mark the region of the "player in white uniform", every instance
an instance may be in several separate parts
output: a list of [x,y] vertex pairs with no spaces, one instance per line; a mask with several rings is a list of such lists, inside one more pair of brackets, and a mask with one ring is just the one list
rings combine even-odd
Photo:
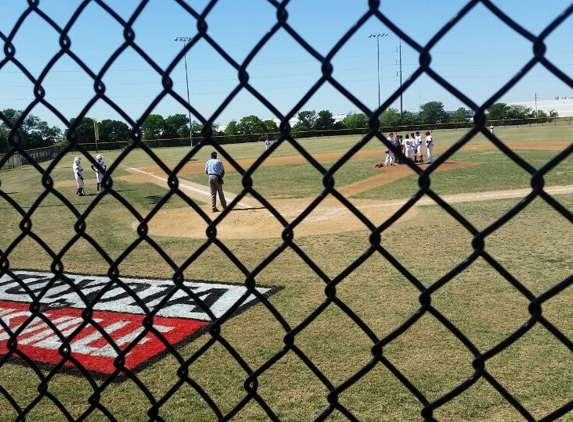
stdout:
[[96,191],[99,192],[101,191],[101,185],[104,174],[107,167],[106,166],[103,160],[103,158],[101,154],[96,155],[97,164],[99,165],[92,164],[91,166],[92,170],[94,170],[96,174]]
[[423,142],[421,137],[419,131],[416,131],[414,136],[415,142],[415,151],[414,153],[415,157],[415,161],[420,161],[418,162],[423,163],[423,159],[422,148]]
[[76,194],[80,196],[85,196],[84,187],[83,168],[81,165],[81,158],[79,157],[75,157],[73,165],[73,170],[76,182],[77,190]]
[[407,160],[412,160],[413,146],[414,139],[410,138],[410,134],[406,134],[402,142],[402,144],[404,148],[404,154]]
[[[386,158],[384,164],[384,166],[389,166],[394,165],[395,159],[394,154],[393,150],[392,152],[389,148],[387,149],[386,150]],[[394,133],[390,132],[388,137],[387,139],[390,144],[395,145]]]
[[434,145],[432,136],[430,131],[426,131],[425,134],[426,135],[425,142],[426,147],[427,151],[427,163],[430,164],[432,163],[432,153],[433,147]]

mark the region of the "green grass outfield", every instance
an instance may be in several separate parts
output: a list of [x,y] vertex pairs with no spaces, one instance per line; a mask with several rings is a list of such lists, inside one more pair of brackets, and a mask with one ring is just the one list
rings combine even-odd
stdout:
[[[527,295],[540,296],[572,274],[573,260],[570,243],[573,236],[573,224],[539,198],[485,239],[485,254],[501,265],[522,285],[518,290],[481,256],[440,288],[434,284],[473,253],[471,233],[436,204],[414,208],[382,233],[382,248],[408,270],[411,279],[404,277],[379,251],[365,257],[353,272],[344,272],[371,247],[367,229],[341,233],[295,237],[294,246],[285,248],[264,269],[259,266],[283,246],[282,238],[226,239],[221,241],[249,272],[257,270],[256,283],[283,288],[269,300],[291,328],[304,327],[293,340],[298,352],[289,349],[277,361],[271,360],[284,350],[285,329],[264,305],[255,306],[221,326],[221,336],[253,370],[267,365],[258,379],[257,393],[282,421],[312,421],[328,408],[328,387],[308,368],[302,356],[312,361],[332,386],[342,388],[337,402],[362,421],[418,421],[423,404],[387,368],[391,365],[431,403],[470,379],[470,387],[434,411],[435,419],[445,421],[526,421],[491,384],[492,377],[537,420],[573,400],[573,356],[570,350],[540,323],[534,324],[520,339],[486,358],[484,372],[475,373],[473,353],[438,320],[446,317],[482,354],[491,351],[531,319]],[[36,203],[31,219],[33,233],[58,253],[74,235],[75,216],[54,194],[36,202],[43,191],[40,173],[28,166],[0,173],[0,189],[26,212]],[[431,187],[439,194],[518,189],[530,186],[529,176],[497,151],[458,151],[450,160],[472,162],[470,168],[433,173]],[[216,343],[189,367],[189,377],[204,389],[226,415],[245,398],[245,373],[221,343]],[[102,198],[86,220],[86,232],[115,260],[137,239],[133,214],[109,194]],[[51,258],[30,235],[19,240],[21,216],[7,200],[0,198],[0,249],[11,268],[50,270]],[[322,191],[321,174],[305,163],[280,167],[260,167],[253,176],[255,189],[272,198],[304,198]],[[146,167],[154,164],[141,150],[132,152],[114,174],[114,189],[145,217],[168,190],[154,183],[130,183],[119,179],[131,167]],[[99,401],[118,421],[146,421],[151,399],[143,394],[134,381],[108,384]],[[215,245],[209,245],[185,271],[185,278],[243,283],[246,275]],[[170,421],[216,421],[213,411],[186,382],[161,408],[160,417]],[[78,377],[59,373],[49,380],[47,390],[77,418],[89,408],[88,399],[94,391],[88,382]],[[174,272],[152,246],[142,241],[119,265],[121,275],[169,279]],[[38,396],[38,376],[26,366],[4,363],[0,368],[0,387],[24,408]],[[349,308],[378,339],[388,336],[420,310],[420,291],[411,280],[432,290],[432,312],[425,312],[410,328],[384,346],[383,354],[389,363],[371,365],[373,342],[346,312]],[[454,208],[477,230],[487,229],[519,202],[519,198],[457,203]],[[573,339],[573,289],[568,288],[543,300],[542,316],[569,340]],[[66,271],[87,274],[106,274],[109,265],[86,240],[79,238],[62,258]],[[571,140],[571,126],[496,128],[496,135],[506,142],[546,142]],[[137,374],[157,401],[179,380],[175,358],[164,358]],[[51,175],[59,191],[81,214],[96,197],[76,197],[70,166],[74,155],[68,155]],[[204,245],[207,239],[153,236],[154,240],[179,266]],[[416,192],[417,178],[413,175],[356,195],[355,199],[403,199]],[[353,158],[339,170],[336,187],[351,184],[379,174],[371,157]],[[301,144],[312,154],[346,151],[359,137],[301,140]],[[61,421],[66,420],[53,401],[44,396],[25,419],[32,421]],[[546,186],[573,185],[573,159],[569,157],[545,176]],[[325,283],[300,256],[308,256],[328,280],[343,276],[336,287],[337,303],[327,303],[311,322],[306,319],[326,301]],[[263,143],[223,146],[236,159],[258,157],[264,150]],[[269,418],[253,398],[232,420],[265,421]],[[559,152],[519,149],[518,154],[538,169]],[[153,150],[170,167],[175,166],[187,148],[169,148]],[[437,145],[452,145],[466,130],[435,131]],[[188,359],[212,338],[207,333],[178,350]],[[16,420],[17,414],[0,393],[0,422]],[[238,192],[242,184],[239,174],[230,168],[224,188]],[[573,209],[573,194],[554,196],[571,213]],[[164,207],[175,208],[187,206],[183,200],[172,197]],[[193,159],[202,164],[213,148],[203,148]],[[86,421],[108,420],[102,411],[95,409]],[[182,175],[181,179],[205,183],[205,175]],[[294,154],[292,147],[280,146],[275,153],[286,156]],[[118,151],[102,151],[108,164],[117,157]],[[352,385],[344,384],[347,379],[363,370],[362,377]],[[373,140],[364,149],[383,152],[381,145]],[[336,410],[327,420],[348,420]],[[91,174],[86,170],[88,196],[92,187]],[[481,136],[471,142],[476,144],[490,142]],[[330,159],[320,163],[327,169],[335,162]]]

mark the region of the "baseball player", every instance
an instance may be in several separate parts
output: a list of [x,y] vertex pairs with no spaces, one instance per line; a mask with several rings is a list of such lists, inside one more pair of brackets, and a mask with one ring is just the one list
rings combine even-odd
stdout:
[[76,194],[79,196],[85,196],[84,187],[83,168],[81,165],[81,159],[80,157],[76,157],[74,158],[73,169],[74,175],[76,182],[77,190]]
[[419,131],[416,131],[414,136],[415,142],[415,149],[414,153],[416,161],[418,161],[423,164],[423,159],[422,148],[423,142]]
[[103,158],[101,154],[96,155],[97,164],[98,165],[94,164],[91,165],[92,171],[93,169],[96,174],[96,190],[98,193],[102,190],[101,187],[102,180],[106,169],[107,168],[103,160]]
[[225,173],[224,167],[222,161],[218,160],[216,152],[211,152],[211,158],[206,163],[205,168],[205,172],[209,177],[209,182],[211,198],[211,204],[212,212],[219,212],[216,206],[216,198],[218,193],[222,208],[225,209],[227,204],[223,191],[223,180]]
[[432,153],[433,147],[434,145],[432,136],[430,131],[426,131],[425,134],[426,135],[425,142],[427,153],[427,163],[430,164],[432,163]]
[[402,142],[402,144],[404,148],[404,153],[407,160],[412,160],[413,146],[414,139],[410,138],[410,134],[406,134]]
[[[394,165],[395,160],[394,159],[394,152],[388,148],[387,150],[386,148],[386,156],[384,164],[384,166],[389,166]],[[388,137],[387,139],[390,144],[395,145],[394,133],[390,132]]]
[[415,134],[416,133],[412,132],[408,135],[410,135],[412,150],[413,158],[414,162],[417,162],[416,150],[417,148],[417,142],[415,138]]
[[267,151],[270,147],[271,145],[269,138],[267,137],[265,141],[265,148]]
[[398,150],[402,153],[398,155],[394,154],[394,161],[398,164],[405,164],[401,161],[404,157],[404,136],[402,135],[396,135],[396,138],[394,138],[394,144]]

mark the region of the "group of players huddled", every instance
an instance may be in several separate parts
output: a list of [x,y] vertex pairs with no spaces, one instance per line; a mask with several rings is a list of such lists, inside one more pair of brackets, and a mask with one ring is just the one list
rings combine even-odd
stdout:
[[402,153],[396,154],[391,148],[386,149],[386,155],[384,163],[377,163],[375,167],[392,166],[402,164],[407,160],[422,164],[424,161],[422,150],[424,144],[426,148],[427,164],[431,164],[432,162],[433,139],[430,131],[429,130],[425,132],[425,138],[423,141],[419,131],[408,133],[404,135],[395,134],[390,131],[387,141]]

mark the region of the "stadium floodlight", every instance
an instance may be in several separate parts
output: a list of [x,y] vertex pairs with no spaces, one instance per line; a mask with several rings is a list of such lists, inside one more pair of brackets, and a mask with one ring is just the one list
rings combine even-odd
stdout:
[[[187,52],[185,52],[184,59],[184,64],[186,83],[187,97],[188,103],[190,106],[190,96],[188,76],[187,58]],[[193,147],[193,127],[192,118],[190,110],[188,110],[189,128],[190,146]],[[183,42],[185,47],[187,42],[191,41],[193,37],[176,37],[175,40],[177,42]]]
[[380,64],[379,43],[379,38],[382,37],[388,36],[388,34],[386,33],[375,33],[369,35],[369,38],[376,38],[377,52],[377,70],[378,92],[378,106],[379,108],[381,104],[380,89]]

